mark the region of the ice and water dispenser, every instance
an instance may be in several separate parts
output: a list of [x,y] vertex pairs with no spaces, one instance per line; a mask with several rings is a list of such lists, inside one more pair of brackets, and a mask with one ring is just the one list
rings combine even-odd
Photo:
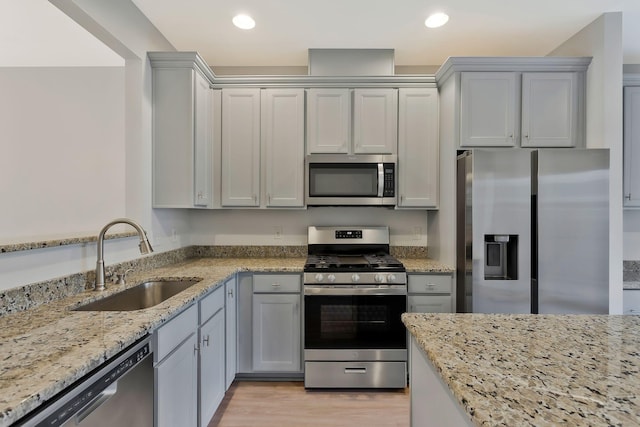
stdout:
[[485,263],[484,268],[484,280],[518,280],[518,235],[492,234],[486,234],[484,237]]

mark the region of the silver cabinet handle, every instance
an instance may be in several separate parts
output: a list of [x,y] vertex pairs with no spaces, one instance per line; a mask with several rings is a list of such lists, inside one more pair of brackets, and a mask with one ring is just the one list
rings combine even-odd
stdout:
[[270,285],[274,288],[278,288],[282,285],[279,283],[273,283]]
[[233,296],[233,289],[229,289],[228,294],[232,299]]
[[205,343],[208,348],[209,344],[209,338],[210,338],[208,334],[204,339],[203,337],[202,344],[204,347]]
[[200,350],[200,346],[199,348],[198,344],[194,344],[194,354],[197,354]]

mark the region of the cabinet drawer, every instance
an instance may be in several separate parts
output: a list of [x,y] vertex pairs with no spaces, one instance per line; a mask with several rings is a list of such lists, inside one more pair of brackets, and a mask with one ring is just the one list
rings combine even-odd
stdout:
[[410,295],[408,298],[408,311],[414,313],[448,313],[452,312],[452,297],[449,295]]
[[408,275],[408,293],[441,293],[450,294],[452,285],[452,275]]
[[274,274],[270,275],[262,274],[257,274],[253,276],[253,288],[254,292],[261,293],[269,292],[270,293],[276,292],[289,293],[299,293],[301,288],[301,276],[297,274],[284,275],[280,274]]
[[623,290],[623,314],[629,314],[640,315],[640,290],[634,289],[629,290]]
[[162,360],[176,348],[181,343],[196,331],[198,311],[196,305],[192,305],[182,313],[172,319],[156,330],[154,337],[155,344],[154,349],[154,363],[158,363]]
[[200,324],[203,324],[221,309],[224,308],[225,300],[224,286],[221,286],[211,293],[200,300],[199,304],[200,312]]

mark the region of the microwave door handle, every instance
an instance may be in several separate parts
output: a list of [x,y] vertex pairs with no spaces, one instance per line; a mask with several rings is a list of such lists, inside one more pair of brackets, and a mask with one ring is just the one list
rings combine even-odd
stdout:
[[384,164],[382,163],[378,163],[378,192],[377,197],[381,198],[382,196],[383,198],[384,182]]

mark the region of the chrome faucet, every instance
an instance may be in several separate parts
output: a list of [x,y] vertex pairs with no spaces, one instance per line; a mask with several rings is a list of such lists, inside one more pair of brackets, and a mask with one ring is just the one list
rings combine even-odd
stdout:
[[150,244],[143,228],[135,222],[126,218],[118,218],[105,225],[98,235],[97,246],[96,280],[95,283],[94,290],[99,291],[103,291],[105,288],[105,278],[104,259],[103,255],[104,249],[104,240],[105,234],[109,228],[116,224],[120,224],[121,223],[130,225],[135,228],[140,239],[139,248],[141,254],[147,254],[153,252],[153,250]]

